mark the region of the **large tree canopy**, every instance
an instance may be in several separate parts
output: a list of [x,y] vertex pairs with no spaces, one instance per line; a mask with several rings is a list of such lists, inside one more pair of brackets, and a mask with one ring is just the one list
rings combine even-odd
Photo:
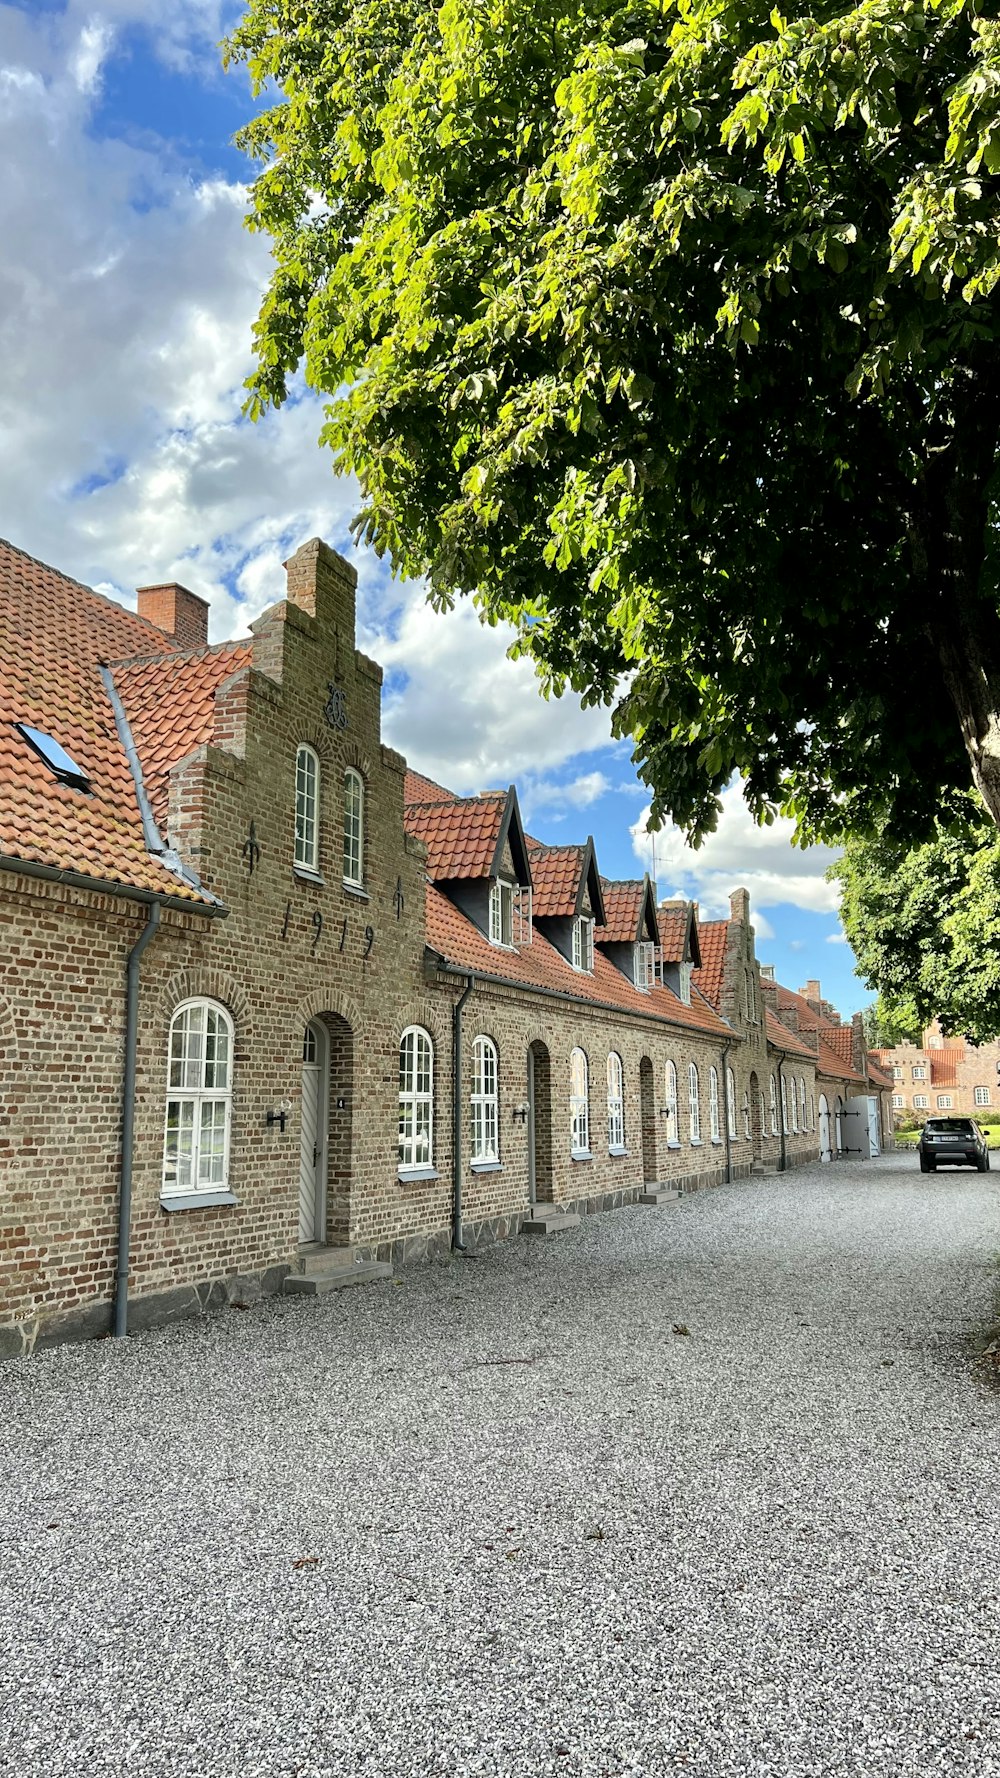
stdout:
[[910,848],[894,837],[849,841],[841,860],[829,871],[842,887],[841,916],[861,974],[879,993],[877,1020],[883,1043],[921,1031],[936,1014],[945,1030],[982,1043],[1000,1034],[1000,839],[977,799],[969,797],[963,816],[936,822],[920,845]]
[[968,0],[879,0],[792,18],[732,0],[254,0],[226,52],[285,95],[240,136],[262,165],[252,189],[251,225],[271,235],[277,265],[258,320],[251,412],[282,401],[296,367],[331,398],[324,440],[364,490],[359,532],[406,575],[424,575],[437,602],[471,592],[488,620],[512,620],[546,687],[614,701],[616,731],[631,735],[655,804],[697,836],[715,825],[719,791],[738,769],[758,814],[784,803],[810,836],[893,818],[925,832],[940,799],[975,780],[1000,821],[1000,623],[992,526],[1000,411],[1000,27]]

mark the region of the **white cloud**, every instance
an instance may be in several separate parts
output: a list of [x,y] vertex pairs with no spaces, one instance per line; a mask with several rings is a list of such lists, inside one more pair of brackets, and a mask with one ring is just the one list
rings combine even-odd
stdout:
[[112,32],[106,23],[99,19],[91,19],[81,30],[77,43],[69,59],[69,70],[75,84],[82,94],[93,94],[99,85],[99,78],[103,63],[112,41]]
[[519,786],[521,805],[527,820],[537,810],[582,810],[594,804],[612,788],[605,774],[598,770],[592,770],[564,783],[543,779],[536,779],[527,774]]
[[846,933],[841,930],[834,933],[827,935],[825,942],[828,944],[847,945],[848,941]]
[[658,876],[659,882],[674,881],[680,885],[679,892],[698,899],[707,917],[718,917],[727,912],[730,891],[743,886],[750,892],[754,923],[763,937],[757,909],[788,903],[813,912],[837,912],[838,888],[825,880],[824,871],[838,854],[835,849],[819,845],[804,849],[792,847],[793,821],[780,817],[770,826],[758,827],[747,807],[738,781],[722,792],[723,809],[717,829],[697,851],[687,845],[679,829],[671,825],[653,836],[647,830],[650,808],[644,809],[631,829],[634,853],[642,866]]

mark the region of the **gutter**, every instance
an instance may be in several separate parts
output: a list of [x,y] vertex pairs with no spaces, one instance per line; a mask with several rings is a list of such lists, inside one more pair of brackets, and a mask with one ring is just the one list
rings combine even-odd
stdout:
[[128,1290],[135,1106],[136,1063],[139,991],[139,967],[143,953],[156,933],[160,922],[160,903],[154,899],[149,909],[146,924],[128,955],[126,974],[126,1038],[122,1128],[122,1152],[120,1178],[117,1262],[114,1307],[114,1336],[120,1340],[127,1334]]
[[221,901],[213,901],[209,904],[182,897],[90,876],[80,872],[21,859],[7,854],[0,854],[0,869],[31,878],[151,906],[155,905],[171,911],[195,914],[210,918],[225,917],[230,911]]
[[464,1007],[476,984],[476,977],[470,973],[465,976],[465,989],[453,1007],[453,1055],[452,1059],[453,1077],[452,1136],[453,1160],[453,1224],[452,1243],[453,1251],[464,1254],[462,1214],[462,1015]]
[[786,1084],[782,1072],[783,1061],[787,1059],[787,1052],[778,1051],[779,1058],[777,1064],[780,1121],[779,1125],[780,1139],[780,1169],[782,1173],[787,1170],[786,1139],[785,1127],[787,1115],[787,1098],[782,1091]]
[[730,1123],[736,1118],[736,1106],[730,1106],[728,1057],[733,1045],[733,1039],[728,1039],[724,1045],[721,1053],[723,1094],[724,1098],[725,1116],[724,1120],[726,1161],[725,1183],[732,1183],[732,1167]]
[[[704,1029],[673,1020],[653,1010],[646,1012],[572,994],[568,992],[499,976],[484,975],[479,978],[483,985],[501,987],[523,995],[539,996],[584,1009],[647,1019],[654,1024],[690,1034],[693,1029],[706,1038],[713,1034]],[[469,970],[449,963],[442,955],[429,946],[425,948],[435,960],[434,967],[442,973],[465,981],[469,978]],[[739,1041],[734,1033],[729,1042]]]

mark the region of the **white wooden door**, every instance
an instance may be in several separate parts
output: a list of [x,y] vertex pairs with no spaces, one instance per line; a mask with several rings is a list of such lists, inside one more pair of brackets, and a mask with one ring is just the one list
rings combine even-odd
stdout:
[[326,1159],[326,1104],[328,1096],[328,1060],[325,1028],[317,1023],[310,1023],[306,1028],[303,1051],[300,1145],[299,1208],[299,1241],[305,1243],[324,1240]]
[[831,1144],[830,1117],[828,1102],[825,1095],[820,1094],[818,1110],[820,1161],[829,1162],[833,1159]]

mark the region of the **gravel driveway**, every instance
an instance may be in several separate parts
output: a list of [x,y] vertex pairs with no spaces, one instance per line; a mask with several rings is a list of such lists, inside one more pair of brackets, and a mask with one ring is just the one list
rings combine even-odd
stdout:
[[1000,1174],[919,1175],[913,1156],[823,1168],[700,1194],[670,1208],[604,1214],[549,1242],[511,1241],[478,1259],[409,1269],[396,1281],[316,1301],[291,1299],[134,1339],[58,1350],[0,1368],[0,1772],[23,1778],[137,1773],[201,1778],[425,1774],[837,1774],[1000,1773],[1000,1400],[969,1363],[967,1336],[994,1317],[1000,1248]]

